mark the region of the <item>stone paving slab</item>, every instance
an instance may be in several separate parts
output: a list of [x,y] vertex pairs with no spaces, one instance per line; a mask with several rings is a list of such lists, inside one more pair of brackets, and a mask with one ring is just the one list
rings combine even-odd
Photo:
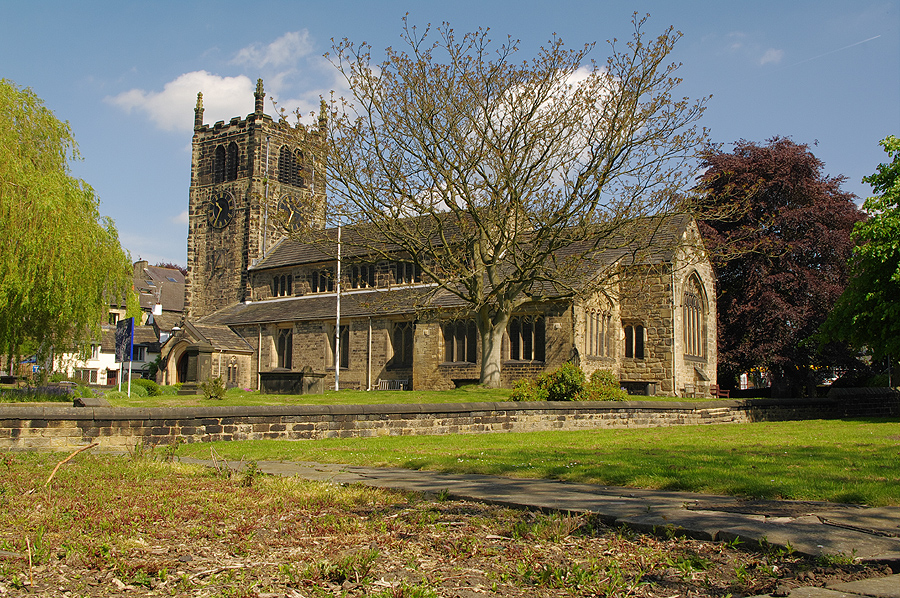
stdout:
[[885,557],[900,550],[900,544],[896,540],[847,529],[824,525],[820,522],[795,521],[787,523],[774,523],[763,521],[722,529],[718,539],[728,541],[738,538],[742,541],[759,545],[768,544],[783,547],[789,546],[796,552],[810,556],[831,555],[840,555],[857,560],[881,562]]
[[860,509],[851,512],[843,511],[833,511],[819,512],[818,516],[827,524],[859,530],[886,536],[900,538],[900,507],[879,507]]
[[900,574],[885,577],[868,579],[838,584],[828,587],[837,591],[880,598],[900,598]]
[[[788,598],[860,598],[860,594],[855,594],[819,587],[803,587],[792,589]],[[752,597],[750,598],[771,598],[771,594],[765,594]]]

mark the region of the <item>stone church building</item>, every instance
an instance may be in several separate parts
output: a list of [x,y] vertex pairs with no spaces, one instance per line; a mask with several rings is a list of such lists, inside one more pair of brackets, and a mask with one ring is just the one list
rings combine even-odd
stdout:
[[[317,126],[292,128],[263,114],[265,95],[258,81],[254,114],[209,126],[204,124],[201,94],[195,112],[189,209],[188,270],[184,325],[164,344],[161,383],[195,382],[219,375],[229,386],[291,392],[334,387],[336,367],[342,388],[394,388],[445,389],[479,380],[481,350],[473,320],[454,296],[431,285],[408,259],[373,259],[351,248],[342,256],[340,298],[336,292],[337,259],[320,244],[306,243],[284,232],[305,218],[310,229],[321,229],[326,185],[323,167],[316,159],[324,112]],[[625,245],[600,257],[614,274],[604,286],[574,299],[547,295],[522,307],[511,319],[502,343],[502,381],[504,386],[575,360],[588,374],[597,369],[611,369],[630,393],[678,396],[705,395],[716,382],[716,330],[715,277],[695,223],[684,215],[659,220],[651,250],[639,258]],[[335,315],[340,301],[340,324]]]

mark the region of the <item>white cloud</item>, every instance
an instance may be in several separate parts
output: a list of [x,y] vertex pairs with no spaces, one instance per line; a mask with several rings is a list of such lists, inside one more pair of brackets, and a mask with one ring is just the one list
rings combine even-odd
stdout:
[[286,33],[268,45],[253,44],[239,50],[232,63],[257,68],[291,66],[299,59],[309,54],[314,50],[307,30]]
[[253,109],[255,82],[243,75],[232,77],[223,77],[203,71],[195,71],[183,74],[166,84],[162,91],[148,91],[141,89],[133,89],[114,96],[106,97],[105,101],[130,113],[134,110],[145,113],[161,129],[173,131],[191,131],[193,126],[194,112],[198,91],[203,93],[205,113],[204,122],[208,123],[250,113]]
[[186,210],[171,219],[172,223],[177,224],[182,224],[186,225],[189,224],[189,212]]
[[770,63],[780,63],[784,55],[784,51],[770,48],[771,49],[767,49],[760,60],[760,65],[764,65]]

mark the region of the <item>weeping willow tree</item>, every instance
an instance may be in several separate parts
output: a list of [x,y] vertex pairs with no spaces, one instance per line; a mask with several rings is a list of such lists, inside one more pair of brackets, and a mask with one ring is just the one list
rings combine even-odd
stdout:
[[69,124],[60,121],[29,88],[20,88],[11,81],[3,79],[0,83],[0,355],[6,356],[10,371],[24,350],[35,353],[39,362],[45,360],[53,347],[69,352],[97,336],[111,301],[124,296],[129,284],[129,260],[122,248],[113,222],[99,213],[99,199],[87,183],[70,175],[69,162],[80,157]]
[[[406,51],[386,50],[383,62],[373,62],[368,44],[338,43],[331,58],[350,90],[347,98],[333,98],[327,121],[325,152],[330,195],[327,215],[330,224],[353,224],[358,243],[369,248],[406,254],[430,281],[457,297],[474,316],[482,347],[481,384],[500,385],[501,338],[513,312],[549,286],[557,296],[575,295],[578,274],[603,250],[636,245],[638,222],[676,212],[681,191],[693,181],[695,158],[708,139],[698,124],[705,102],[674,96],[680,80],[668,58],[680,35],[670,28],[653,38],[641,31],[647,20],[635,17],[633,37],[624,44],[611,41],[611,55],[603,65],[590,59],[591,45],[569,50],[555,37],[531,60],[520,61],[515,40],[496,46],[485,29],[457,38],[449,26],[419,31],[405,23],[401,37]],[[653,242],[653,234],[645,234],[644,248]]]

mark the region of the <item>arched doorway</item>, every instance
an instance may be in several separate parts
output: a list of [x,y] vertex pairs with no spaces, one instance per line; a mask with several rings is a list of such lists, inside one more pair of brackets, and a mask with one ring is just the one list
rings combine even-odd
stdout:
[[188,354],[186,351],[182,353],[177,362],[176,369],[176,382],[181,383],[187,382],[188,366]]

